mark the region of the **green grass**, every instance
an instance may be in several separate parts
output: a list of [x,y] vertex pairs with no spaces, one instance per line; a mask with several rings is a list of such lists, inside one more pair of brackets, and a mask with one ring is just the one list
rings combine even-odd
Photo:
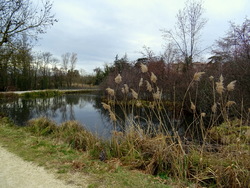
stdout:
[[[86,130],[78,123],[74,121],[66,122],[59,126],[47,119],[43,118],[32,120],[27,127],[17,127],[10,122],[7,118],[2,118],[0,122],[0,143],[10,150],[26,160],[31,161],[50,169],[59,174],[63,179],[72,179],[79,184],[81,184],[81,178],[75,181],[74,177],[76,173],[84,177],[84,182],[88,181],[90,187],[98,187],[102,185],[106,187],[169,187],[173,186],[182,187],[192,186],[219,187],[247,187],[249,183],[250,170],[249,153],[250,149],[249,144],[249,127],[244,127],[240,133],[238,129],[237,119],[230,124],[230,130],[225,123],[218,127],[222,138],[230,134],[237,138],[241,135],[241,139],[235,142],[220,143],[220,140],[216,140],[214,126],[208,134],[214,144],[207,143],[204,145],[197,144],[193,142],[188,144],[174,142],[172,138],[162,134],[158,134],[153,137],[143,133],[142,130],[134,128],[126,132],[126,134],[119,132],[113,132],[113,138],[109,141],[100,140]],[[104,162],[98,160],[101,151],[106,153],[106,158]]]
[[2,118],[0,121],[0,144],[12,152],[23,158],[24,160],[31,161],[52,171],[55,173],[59,174],[59,178],[66,180],[68,182],[73,182],[78,185],[83,185],[87,182],[90,187],[169,187],[160,180],[150,175],[147,175],[138,171],[132,171],[120,166],[119,164],[119,160],[111,160],[108,162],[102,162],[99,160],[94,160],[90,158],[88,152],[84,152],[80,150],[75,149],[66,142],[54,138],[48,134],[44,135],[38,134],[29,128],[15,126],[6,118]]
[[45,91],[40,91],[28,92],[20,94],[20,97],[25,98],[44,98],[57,96],[63,94],[61,93],[57,90],[43,90]]
[[19,97],[26,98],[46,98],[58,96],[66,94],[76,94],[87,93],[94,92],[98,91],[98,88],[93,88],[91,89],[86,89],[68,90],[44,90],[34,91],[30,91],[23,93],[19,94],[8,92],[4,93],[0,93],[0,103],[2,99],[4,101],[9,101],[15,99]]

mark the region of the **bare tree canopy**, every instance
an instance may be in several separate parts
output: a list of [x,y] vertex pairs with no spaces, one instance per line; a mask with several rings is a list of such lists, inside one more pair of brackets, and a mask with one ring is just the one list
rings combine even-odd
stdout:
[[230,29],[226,36],[226,37],[220,39],[216,41],[217,47],[217,49],[213,50],[214,56],[210,58],[215,61],[217,60],[224,61],[236,61],[240,59],[249,62],[250,58],[250,19],[246,18],[242,25],[236,25],[235,23],[231,22]]
[[44,33],[47,27],[51,25],[57,21],[51,13],[52,4],[49,0],[44,2],[42,1],[42,5],[38,4],[34,5],[31,0],[0,0],[0,47],[5,43],[12,43],[16,40],[24,33],[31,37],[37,38],[37,34]]
[[188,0],[186,2],[186,3],[185,7],[181,10],[180,9],[177,15],[176,14],[177,21],[174,30],[163,30],[163,36],[166,40],[169,44],[170,43],[174,44],[179,54],[179,56],[183,58],[186,65],[188,65],[192,63],[194,57],[199,55],[203,50],[201,50],[198,46],[200,40],[201,32],[207,21],[208,20],[202,17],[204,10],[202,5],[203,5],[202,1]]

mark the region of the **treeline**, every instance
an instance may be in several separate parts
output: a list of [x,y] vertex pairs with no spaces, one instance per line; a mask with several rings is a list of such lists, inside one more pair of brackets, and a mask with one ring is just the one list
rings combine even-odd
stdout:
[[24,45],[17,49],[9,48],[1,48],[0,65],[0,91],[19,90],[49,89],[55,89],[83,87],[85,83],[86,84],[94,84],[94,76],[86,76],[84,70],[80,70],[75,69],[77,61],[77,53],[66,53],[62,55],[61,61],[53,56],[50,52],[45,52],[33,53],[31,49]]

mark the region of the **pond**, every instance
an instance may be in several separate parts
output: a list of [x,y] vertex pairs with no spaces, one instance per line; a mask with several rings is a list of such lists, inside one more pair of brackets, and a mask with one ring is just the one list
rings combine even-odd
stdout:
[[16,124],[21,126],[25,125],[28,120],[35,118],[42,117],[46,117],[54,121],[59,124],[71,120],[76,120],[84,126],[90,131],[100,136],[105,138],[110,137],[111,132],[113,129],[113,125],[109,118],[105,112],[101,105],[100,97],[95,94],[66,94],[68,95],[59,96],[51,98],[46,98],[26,99],[20,98],[12,102],[8,103],[4,103],[0,104],[0,111],[8,115]]
[[[106,138],[110,138],[113,129],[119,130],[123,130],[128,125],[133,124],[134,122],[138,124],[143,127],[146,127],[150,124],[152,128],[157,128],[157,124],[159,123],[152,113],[143,108],[133,108],[131,112],[128,106],[127,111],[125,116],[121,109],[116,107],[114,112],[119,116],[118,120],[115,125],[111,120],[110,121],[109,112],[102,107],[101,101],[101,97],[96,94],[86,93],[84,94],[70,94],[49,98],[44,98],[28,99],[20,98],[8,103],[4,103],[0,104],[0,111],[8,115],[17,125],[24,126],[28,120],[35,118],[42,117],[46,117],[54,121],[59,124],[71,120],[75,120],[79,122],[86,128],[93,133],[101,137]],[[150,113],[150,123],[145,119]],[[163,120],[168,118],[166,117],[162,117]]]

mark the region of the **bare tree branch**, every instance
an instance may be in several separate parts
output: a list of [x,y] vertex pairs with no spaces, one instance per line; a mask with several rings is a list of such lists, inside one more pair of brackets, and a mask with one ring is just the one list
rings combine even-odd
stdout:
[[44,33],[48,26],[55,24],[53,23],[57,21],[51,13],[52,3],[48,0],[46,2],[42,3],[42,7],[36,6],[29,0],[0,0],[0,47],[5,43],[10,43],[19,38],[20,34],[25,33],[31,37],[37,36],[39,34]]
[[187,66],[193,62],[194,57],[199,55],[203,50],[199,49],[198,47],[198,43],[200,39],[200,34],[207,21],[208,20],[202,17],[204,10],[202,6],[202,1],[188,0],[187,0],[185,6],[181,11],[180,9],[177,15],[176,14],[177,20],[174,31],[170,30],[162,30],[163,34],[163,36],[168,43],[170,43],[174,44],[176,49],[178,50],[181,55],[183,60],[186,64]]

